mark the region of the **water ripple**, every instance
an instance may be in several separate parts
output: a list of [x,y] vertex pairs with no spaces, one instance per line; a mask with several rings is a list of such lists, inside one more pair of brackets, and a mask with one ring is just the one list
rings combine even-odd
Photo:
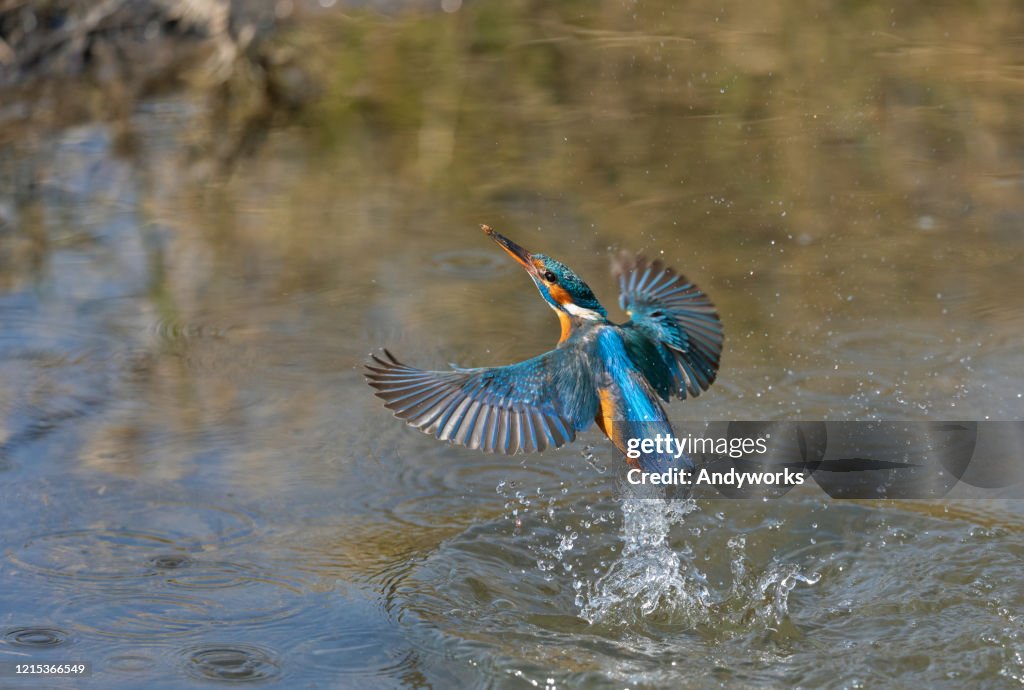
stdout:
[[330,673],[333,677],[389,678],[399,678],[414,668],[416,654],[398,635],[388,631],[368,631],[359,625],[346,629],[336,629],[328,634],[313,638],[301,644],[294,652],[305,666]]
[[148,576],[152,566],[146,556],[156,550],[182,549],[195,551],[201,544],[195,540],[185,540],[175,534],[137,530],[101,529],[85,529],[50,533],[28,539],[9,556],[14,564],[44,575],[90,581],[127,580]]
[[191,566],[195,562],[187,556],[179,554],[162,554],[160,555],[151,557],[149,561],[152,566],[159,570],[175,570]]
[[152,640],[158,638],[182,636],[206,630],[216,621],[217,602],[193,596],[162,593],[117,593],[108,591],[72,596],[61,608],[61,613],[71,620],[80,621],[76,627],[84,633],[116,639]]
[[221,549],[250,543],[259,537],[256,518],[252,514],[235,507],[178,501],[152,501],[143,503],[132,517],[133,524],[152,524],[157,527],[167,526],[166,532],[185,535],[185,540],[198,540],[206,551],[213,547]]
[[296,594],[301,594],[304,590],[302,582],[295,577],[284,577],[254,566],[222,561],[190,560],[186,569],[168,575],[166,581],[169,585],[183,589],[206,590],[233,588],[277,588]]
[[432,270],[437,273],[469,279],[488,279],[498,275],[511,272],[514,265],[497,252],[478,249],[456,250],[435,254],[430,265]]
[[281,663],[274,653],[256,646],[235,644],[203,644],[187,648],[181,651],[182,662],[186,673],[196,679],[235,683],[264,681],[275,678],[281,674]]
[[9,630],[3,634],[3,640],[12,645],[22,647],[43,648],[59,646],[65,644],[69,638],[69,634],[59,628],[45,627],[20,627]]
[[141,503],[134,511],[117,516],[116,524],[133,524],[131,529],[116,526],[57,531],[30,536],[8,554],[9,559],[18,566],[43,575],[89,581],[128,580],[146,577],[172,566],[184,567],[190,554],[242,545],[255,538],[255,521],[249,514],[229,508],[174,502]]
[[205,339],[224,339],[233,328],[229,326],[221,326],[195,321],[182,320],[176,317],[162,317],[155,320],[149,327],[149,331],[159,342],[167,344],[183,344],[191,341]]
[[149,671],[157,664],[157,660],[147,654],[140,652],[126,652],[110,655],[105,658],[103,666],[104,670],[114,671],[119,673],[132,674],[144,673]]
[[257,566],[220,561],[205,561],[196,557],[172,569],[156,568],[150,570],[151,580],[124,587],[82,592],[71,595],[61,608],[61,613],[70,620],[79,621],[81,630],[107,637],[147,640],[184,635],[229,625],[264,626],[298,616],[312,607],[305,584],[294,578],[284,578]]

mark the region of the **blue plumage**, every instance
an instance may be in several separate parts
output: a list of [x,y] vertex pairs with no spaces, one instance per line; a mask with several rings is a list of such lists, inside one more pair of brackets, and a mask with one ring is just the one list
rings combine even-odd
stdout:
[[[714,383],[723,341],[721,324],[712,303],[700,289],[662,264],[621,254],[614,267],[620,286],[620,303],[632,319],[624,325],[613,324],[589,287],[564,264],[543,255],[534,255],[483,225],[485,231],[527,270],[545,301],[556,311],[562,324],[562,337],[555,349],[523,362],[501,367],[425,371],[402,364],[386,350],[368,366],[367,380],[397,417],[435,437],[472,448],[507,454],[539,451],[571,442],[579,432],[595,421],[624,454],[628,439],[673,433],[660,401],[697,395]],[[643,457],[638,463],[647,471],[679,465],[669,458]]]

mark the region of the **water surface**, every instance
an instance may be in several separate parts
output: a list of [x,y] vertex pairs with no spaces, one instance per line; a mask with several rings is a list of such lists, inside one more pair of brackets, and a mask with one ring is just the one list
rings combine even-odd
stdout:
[[0,155],[0,661],[91,661],[95,671],[80,687],[172,687],[250,681],[285,687],[739,687],[1018,686],[1024,679],[1021,505],[1009,500],[835,502],[808,488],[775,501],[703,500],[667,509],[622,501],[622,461],[597,432],[541,457],[492,457],[440,444],[392,419],[362,380],[365,355],[382,345],[420,367],[501,365],[543,352],[557,340],[559,326],[526,279],[476,228],[486,222],[529,248],[563,259],[582,275],[617,317],[608,254],[623,247],[663,258],[705,288],[720,308],[727,336],[720,377],[708,394],[670,408],[673,419],[1021,419],[1024,406],[1021,276],[1024,215],[1024,93],[1020,55],[1024,15],[1014,3],[808,6],[779,4],[572,3],[543,9],[516,2],[479,2],[450,13],[427,8],[374,15],[350,8],[301,17],[279,40],[296,54],[317,95],[307,106],[265,119],[251,148],[218,147],[244,125],[212,116],[206,92],[185,88],[140,99],[125,122],[89,117],[42,132],[23,122]]

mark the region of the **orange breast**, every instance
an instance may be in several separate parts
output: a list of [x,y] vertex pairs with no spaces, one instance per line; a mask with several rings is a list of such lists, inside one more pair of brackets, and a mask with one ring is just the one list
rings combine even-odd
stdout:
[[599,410],[595,420],[598,426],[613,443],[623,451],[624,446],[621,442],[621,435],[619,425],[616,420],[617,414],[617,407],[611,392],[609,388],[598,388],[599,400]]
[[634,467],[639,467],[638,461],[630,458],[625,454],[627,450],[622,436],[622,432],[624,427],[613,396],[608,388],[598,388],[600,405],[598,413],[595,418],[596,424],[622,453],[628,464]]
[[571,329],[571,319],[567,313],[560,311],[556,311],[560,320],[561,332],[558,343],[564,342],[569,336]]

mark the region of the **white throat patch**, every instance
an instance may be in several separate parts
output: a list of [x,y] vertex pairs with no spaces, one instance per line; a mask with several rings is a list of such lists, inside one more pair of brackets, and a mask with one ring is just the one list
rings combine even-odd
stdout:
[[603,318],[599,312],[581,307],[572,303],[568,303],[561,306],[570,314],[574,316],[589,320],[599,320]]

